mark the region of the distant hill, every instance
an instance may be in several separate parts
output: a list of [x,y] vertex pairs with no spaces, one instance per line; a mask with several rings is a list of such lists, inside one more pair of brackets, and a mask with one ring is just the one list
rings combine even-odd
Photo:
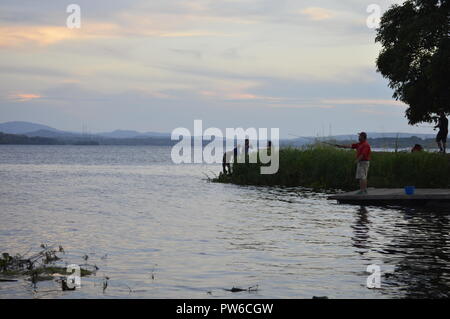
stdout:
[[[143,145],[172,146],[179,141],[173,141],[168,137],[152,137],[118,138],[111,138],[99,136],[90,136],[78,134],[62,136],[52,137],[53,132],[42,130],[40,134],[48,134],[50,137],[34,136],[29,136],[22,134],[5,134],[0,132],[0,144],[20,144],[43,145]],[[423,139],[414,136],[406,138],[377,138],[369,139],[369,142],[373,148],[386,149],[409,149],[416,144],[420,144],[426,149],[432,149],[436,148],[436,144],[434,138],[428,139]],[[303,140],[296,141],[288,140],[280,140],[280,147],[292,146],[296,147],[305,145]],[[350,144],[355,142],[355,138],[351,140],[341,140],[337,143],[344,144]],[[209,144],[210,140],[203,140],[203,146]],[[191,139],[192,146],[194,143],[194,138]],[[328,140],[331,142],[336,142],[336,140]],[[255,140],[253,145],[257,145]]]
[[116,131],[100,133],[94,134],[96,135],[104,137],[113,138],[136,138],[155,137],[169,137],[172,135],[168,133],[151,132],[147,132],[143,133],[137,131],[129,130],[114,130]]
[[141,136],[146,137],[169,137],[169,138],[171,137],[171,133],[167,133],[153,132],[146,132],[141,134],[143,135]]
[[[116,130],[108,132],[85,134],[60,130],[44,125],[35,123],[19,121],[12,122],[0,123],[0,132],[11,134],[25,135],[29,137],[39,137],[59,139],[72,142],[75,140],[99,140],[112,139],[116,143],[120,144],[127,143],[138,144],[155,143],[157,138],[159,144],[163,140],[170,139],[171,133],[147,132],[142,133],[132,130]],[[316,137],[310,136],[287,139],[282,139],[279,145],[288,146],[286,145],[299,146],[314,143],[317,139],[324,140],[323,139],[341,141],[356,140],[358,135],[354,134],[338,135],[327,137]],[[404,138],[417,137],[421,139],[427,139],[434,138],[435,134],[396,133],[388,132],[388,133],[368,132],[368,138],[391,138]],[[107,142],[103,141],[102,144]]]
[[58,132],[59,130],[53,128],[45,125],[28,122],[19,121],[16,121],[12,122],[0,123],[0,132],[6,133],[9,134],[23,134],[35,131],[43,130],[46,131]]
[[[0,123],[0,132],[8,134],[20,134],[32,137],[62,138],[74,137],[81,138],[85,138],[86,134],[79,133],[60,130],[44,125],[35,123],[19,121]],[[170,137],[171,133],[147,132],[141,133],[141,132],[130,130],[115,130],[111,132],[107,132],[88,134],[91,137],[99,137],[119,139],[140,138],[146,138],[150,137],[165,138]]]
[[0,144],[9,144],[32,145],[52,145],[65,144],[60,141],[56,139],[41,137],[29,137],[25,135],[9,134],[5,134],[0,132]]
[[[0,144],[34,145],[146,145],[169,146],[174,145],[177,141],[171,141],[171,139],[166,137],[119,138],[110,138],[98,136],[84,136],[80,134],[75,134],[72,136],[68,135],[66,136],[58,135],[55,137],[29,136],[22,134],[5,134],[0,132]],[[52,135],[52,133],[44,130],[40,134]]]
[[139,131],[127,130],[117,130],[110,132],[106,132],[94,134],[96,135],[104,137],[113,138],[133,138],[141,135],[143,133],[137,132]]
[[41,129],[35,131],[23,133],[23,135],[25,135],[29,137],[37,137],[56,138],[79,137],[82,137],[82,134],[68,132],[64,131],[52,130]]

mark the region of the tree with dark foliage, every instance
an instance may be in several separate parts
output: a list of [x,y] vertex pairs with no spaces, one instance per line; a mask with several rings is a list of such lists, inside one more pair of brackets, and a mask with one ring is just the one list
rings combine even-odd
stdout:
[[381,19],[380,26],[377,30],[376,41],[381,43],[383,47],[377,59],[377,69],[383,76],[389,80],[389,85],[394,91],[393,97],[407,104],[406,117],[411,125],[423,122],[432,122],[441,111],[450,115],[450,16],[449,12],[450,0],[408,0],[401,5],[395,5],[385,12]]

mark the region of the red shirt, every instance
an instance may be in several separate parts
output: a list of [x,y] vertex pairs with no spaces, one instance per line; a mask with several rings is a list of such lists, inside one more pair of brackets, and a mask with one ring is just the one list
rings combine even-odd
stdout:
[[356,155],[358,159],[362,154],[362,156],[361,161],[370,161],[371,154],[371,150],[370,146],[367,141],[363,141],[365,142],[355,143],[357,144],[352,144],[352,149],[356,149],[357,150],[357,154]]

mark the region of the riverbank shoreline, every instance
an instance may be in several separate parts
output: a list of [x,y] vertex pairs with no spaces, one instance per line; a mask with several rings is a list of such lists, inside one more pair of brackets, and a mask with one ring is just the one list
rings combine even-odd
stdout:
[[[354,151],[337,149],[326,146],[316,146],[301,149],[295,148],[280,148],[279,153],[279,169],[277,173],[269,175],[260,174],[260,168],[263,164],[259,160],[258,153],[251,154],[257,157],[256,163],[233,163],[233,175],[228,175],[221,174],[213,180],[215,182],[242,185],[267,186],[286,186],[291,187],[300,186],[317,190],[337,190],[348,191],[356,189],[358,184],[355,175],[356,165]],[[372,152],[368,179],[370,187],[381,188],[402,188],[406,186],[413,186],[423,188],[450,188],[450,156],[429,152]]]

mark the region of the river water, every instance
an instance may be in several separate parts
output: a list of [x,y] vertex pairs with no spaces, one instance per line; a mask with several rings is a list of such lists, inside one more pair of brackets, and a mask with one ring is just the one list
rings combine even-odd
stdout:
[[[40,281],[35,289],[26,278],[18,278],[18,282],[0,282],[0,298],[311,298],[316,295],[332,298],[374,298],[449,297],[450,277],[449,215],[445,212],[341,205],[327,199],[327,194],[317,193],[301,188],[246,187],[207,182],[205,174],[212,176],[220,171],[220,165],[172,165],[169,147],[135,146],[0,146],[0,251],[12,254],[37,252],[41,243],[64,247],[63,262],[71,264],[95,263],[99,269],[95,275],[82,278],[81,288],[74,291],[62,291],[57,281]],[[369,265],[377,265],[381,271],[381,289],[368,289],[367,282]],[[231,287],[257,287],[255,291],[229,292]],[[108,288],[102,288],[107,276]]]

